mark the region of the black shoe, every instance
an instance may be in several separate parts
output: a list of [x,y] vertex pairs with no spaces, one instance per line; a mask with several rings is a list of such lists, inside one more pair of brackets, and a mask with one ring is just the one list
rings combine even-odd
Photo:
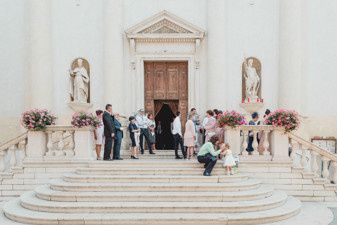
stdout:
[[131,156],[131,159],[140,159],[134,156]]
[[151,152],[148,154],[155,154],[157,153]]
[[141,151],[142,156],[144,153],[144,151]]
[[178,156],[176,156],[175,159],[182,159],[182,157]]
[[114,160],[123,160],[123,158],[117,158]]
[[203,176],[211,176],[211,174],[207,172],[205,172],[204,171]]
[[113,161],[113,159],[102,159],[105,161]]

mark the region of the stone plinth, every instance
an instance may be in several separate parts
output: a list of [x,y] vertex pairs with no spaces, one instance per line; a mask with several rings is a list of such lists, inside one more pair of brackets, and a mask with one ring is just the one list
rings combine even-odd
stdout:
[[75,152],[74,160],[93,160],[94,158],[94,145],[93,128],[91,127],[87,127],[85,128],[81,128],[76,130],[74,134]]
[[29,131],[28,134],[28,140],[26,152],[27,159],[28,159],[37,158],[35,159],[41,158],[45,155],[47,147],[47,137],[45,132],[43,131]]
[[242,108],[247,112],[250,114],[254,113],[252,112],[258,112],[262,107],[263,109],[264,103],[262,102],[252,102],[248,103],[248,102],[246,103],[241,103],[240,106]]
[[289,140],[288,136],[284,131],[283,129],[276,129],[272,132],[271,133],[271,144],[272,160],[275,161],[290,161],[289,152],[288,154],[289,148]]
[[238,128],[226,128],[225,131],[225,142],[230,144],[231,149],[234,155],[239,155],[240,153],[241,146],[240,135],[240,129]]

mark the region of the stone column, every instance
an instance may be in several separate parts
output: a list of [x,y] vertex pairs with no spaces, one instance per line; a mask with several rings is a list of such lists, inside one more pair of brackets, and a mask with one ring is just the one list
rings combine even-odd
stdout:
[[207,60],[207,72],[207,107],[224,109],[226,106],[225,99],[221,93],[224,93],[226,82],[226,62],[224,61],[226,52],[226,1],[212,0],[207,1],[208,7],[207,27],[208,32],[207,39],[207,49],[208,53]]
[[106,103],[111,103],[115,112],[121,113],[125,113],[126,100],[125,95],[127,93],[126,86],[126,80],[124,79],[125,75],[123,69],[123,58],[124,54],[123,41],[124,37],[123,24],[123,0],[105,0],[104,4],[105,8],[104,15],[104,79],[104,94]]
[[279,107],[299,110],[301,102],[301,88],[303,85],[301,84],[303,52],[303,46],[304,36],[302,31],[304,23],[302,23],[303,19],[303,0],[282,0],[280,3],[280,31],[279,67],[279,88],[278,99]]
[[27,99],[31,108],[41,108],[52,109],[53,95],[53,76],[52,63],[51,26],[51,0],[31,0],[27,2],[29,27],[28,31],[29,41],[28,53],[29,67],[28,76],[29,74],[29,91],[30,99]]

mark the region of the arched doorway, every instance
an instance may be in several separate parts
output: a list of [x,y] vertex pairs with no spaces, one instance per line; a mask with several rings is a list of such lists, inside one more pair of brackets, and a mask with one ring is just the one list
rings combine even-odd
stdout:
[[156,100],[155,103],[155,110],[156,132],[156,149],[174,149],[174,141],[173,136],[171,132],[171,125],[175,117],[176,112],[178,111],[178,107],[179,101],[171,100],[173,101],[168,101]]

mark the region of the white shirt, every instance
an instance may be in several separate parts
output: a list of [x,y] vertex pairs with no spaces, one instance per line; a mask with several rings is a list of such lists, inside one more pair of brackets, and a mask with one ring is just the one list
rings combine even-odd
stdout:
[[148,127],[148,123],[149,123],[148,119],[146,115],[142,115],[138,114],[136,116],[136,120],[137,126],[141,129],[147,129]]
[[174,119],[173,123],[173,127],[172,132],[173,135],[178,134],[181,136],[182,136],[181,125],[180,117],[178,116]]
[[202,126],[203,127],[205,127],[208,122],[208,117],[206,117],[203,119]]

